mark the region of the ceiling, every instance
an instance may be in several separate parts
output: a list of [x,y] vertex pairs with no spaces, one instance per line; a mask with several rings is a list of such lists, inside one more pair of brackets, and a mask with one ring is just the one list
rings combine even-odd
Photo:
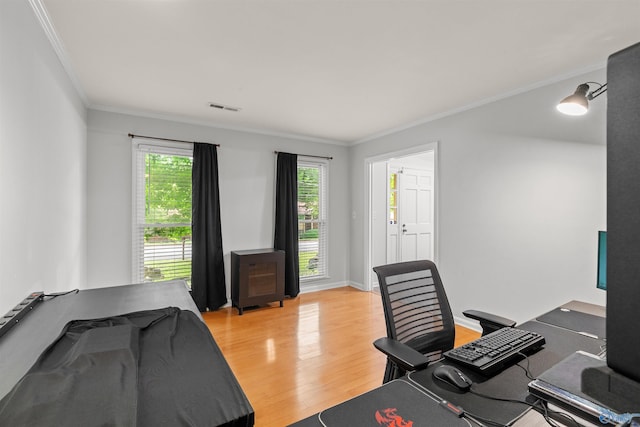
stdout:
[[[640,41],[640,0],[304,0],[30,0],[38,4],[49,19],[60,56],[90,108],[177,119],[216,126],[343,144],[360,142],[385,133],[547,82],[604,66],[609,54]],[[241,109],[236,112],[209,107],[209,102]]]

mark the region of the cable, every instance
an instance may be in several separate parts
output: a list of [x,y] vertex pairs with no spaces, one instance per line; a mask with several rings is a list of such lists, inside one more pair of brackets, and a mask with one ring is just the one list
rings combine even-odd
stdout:
[[46,297],[50,297],[52,299],[57,297],[60,296],[69,295],[67,294],[76,293],[76,295],[79,291],[79,289],[75,289],[68,291],[49,294],[45,294],[42,296]]
[[468,416],[469,418],[477,423],[479,421],[487,425],[498,427],[506,427],[506,425],[487,418],[482,417],[472,413],[465,410],[464,413],[463,417]]
[[550,414],[553,414],[557,416],[563,417],[568,420],[576,426],[579,427],[580,425],[573,417],[563,412],[550,410],[546,405],[545,402],[539,399],[532,403],[522,400],[492,396],[481,393],[471,388],[469,392],[480,397],[492,400],[523,404],[528,406],[535,410],[541,411],[541,414],[548,424],[553,427],[560,427],[551,419]]
[[[528,402],[515,399],[492,396],[481,393],[476,390],[474,390],[472,386],[469,390],[470,393],[486,399],[499,401],[506,402],[523,404],[534,408],[534,405]],[[477,419],[487,424],[494,426],[503,426],[505,425],[492,420],[478,416],[472,413],[465,411],[465,413],[472,417]]]
[[[525,405],[539,412],[550,426],[555,427],[562,427],[551,419],[551,413],[557,417],[561,417],[568,421],[577,427],[581,425],[570,415],[564,412],[556,411],[549,409],[545,402],[539,398],[533,403],[523,400],[493,396],[482,393],[474,389],[472,385],[469,391],[472,394],[486,399],[511,403],[516,403]],[[476,415],[465,410],[463,415],[467,415],[473,420],[475,419],[490,426],[502,427],[504,424]],[[523,366],[518,363],[514,364],[522,369],[528,379],[533,380],[537,378],[530,372],[530,360],[528,356],[521,352],[516,353],[523,356],[526,362],[526,366]]]
[[505,402],[518,403],[533,407],[533,404],[525,401],[516,399],[500,397],[487,395],[477,391],[473,389],[473,385],[469,390],[469,392],[480,397],[492,400]]
[[[536,400],[536,402],[532,403],[522,400],[492,396],[481,393],[471,389],[470,392],[476,395],[487,399],[505,402],[516,403],[523,404],[530,407],[535,410],[540,410],[543,412],[541,414],[545,420],[550,426],[555,427],[561,427],[553,421],[551,419],[549,415],[549,409],[540,400]],[[538,405],[542,405],[539,407]]]
[[[581,427],[581,424],[574,418],[570,415],[565,412],[557,411],[549,409],[545,401],[539,400],[538,402],[545,414],[543,416],[548,423],[553,426],[557,426],[557,424],[551,422],[550,417],[549,419],[549,414],[553,414],[559,417],[563,417],[577,427]],[[538,409],[535,406],[534,409]]]
[[[549,413],[555,414],[556,416],[563,417],[567,419],[577,426],[579,426],[579,424],[573,417],[566,413],[558,411],[554,411],[550,410],[544,401],[539,400],[535,403],[539,403],[541,408],[543,412],[543,416],[549,425],[556,427],[558,425],[549,418]],[[534,381],[537,378],[530,372],[530,360],[528,356],[522,352],[518,352],[518,354],[524,357],[526,361],[526,367],[522,366],[518,363],[515,365],[524,370],[526,377]],[[537,407],[533,405],[533,409],[537,409]]]
[[[542,401],[538,400],[538,401],[543,412],[541,415],[542,415],[545,420],[550,426],[555,427],[560,427],[554,422],[556,421],[552,421],[549,415],[549,410],[547,406]],[[533,410],[538,410],[538,408],[534,406]]]
[[525,367],[519,364],[521,363],[516,363],[516,367],[517,366],[524,370],[525,374],[526,375],[528,379],[532,380],[536,379],[533,375],[530,370],[530,361],[529,357],[525,354],[521,352],[517,352],[517,354],[523,356],[526,361],[526,367]]

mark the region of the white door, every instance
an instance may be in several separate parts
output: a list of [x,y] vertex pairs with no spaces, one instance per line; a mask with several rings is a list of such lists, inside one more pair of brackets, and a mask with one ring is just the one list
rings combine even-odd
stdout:
[[433,233],[434,229],[433,212],[434,175],[433,171],[408,168],[389,168],[388,191],[387,254],[387,263],[391,263],[424,259],[433,260]]
[[433,180],[434,175],[432,171],[404,168],[400,178],[399,207],[398,221],[400,226],[399,243],[401,261],[411,261],[421,259],[432,259],[433,253],[433,192],[434,187]]

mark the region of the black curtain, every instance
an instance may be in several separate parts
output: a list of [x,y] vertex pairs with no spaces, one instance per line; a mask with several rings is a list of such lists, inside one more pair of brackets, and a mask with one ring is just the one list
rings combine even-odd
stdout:
[[285,250],[285,294],[294,297],[298,295],[300,290],[299,281],[298,225],[297,212],[298,197],[297,192],[297,154],[278,152],[277,160],[275,227],[274,249]]
[[216,145],[204,143],[194,143],[193,156],[192,189],[192,296],[197,306],[200,311],[215,310],[227,303],[221,229],[217,154]]

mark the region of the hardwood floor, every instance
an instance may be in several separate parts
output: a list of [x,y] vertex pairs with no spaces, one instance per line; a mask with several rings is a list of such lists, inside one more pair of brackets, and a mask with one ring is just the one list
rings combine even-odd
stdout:
[[[204,319],[255,411],[257,427],[285,426],[381,385],[386,358],[371,345],[375,339],[386,335],[382,305],[379,295],[346,287],[300,295],[293,300],[285,300],[283,309],[276,302],[269,307],[246,310],[241,317],[236,309],[225,308],[215,312],[203,313]],[[476,339],[480,334],[466,328],[456,327],[456,345]]]

